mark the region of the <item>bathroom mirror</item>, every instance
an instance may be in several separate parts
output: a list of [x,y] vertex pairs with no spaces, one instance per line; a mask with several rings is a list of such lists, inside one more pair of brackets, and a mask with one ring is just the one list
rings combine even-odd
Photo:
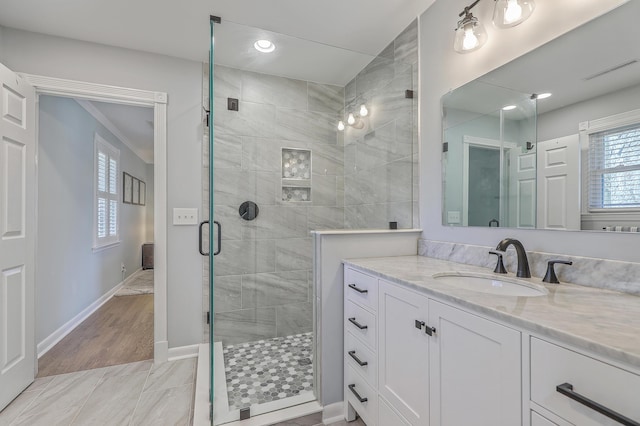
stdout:
[[[637,232],[640,225],[640,88],[640,33],[634,21],[640,14],[640,2],[628,3],[443,96],[443,224],[450,226],[491,226],[545,229]],[[552,95],[543,99],[544,92]]]

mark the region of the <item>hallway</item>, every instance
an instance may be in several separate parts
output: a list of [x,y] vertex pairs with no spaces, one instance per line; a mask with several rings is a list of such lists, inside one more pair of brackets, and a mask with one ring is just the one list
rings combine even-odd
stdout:
[[143,294],[145,295],[113,297],[39,359],[38,364],[39,369],[37,378],[55,375],[153,359],[153,323],[154,319],[153,304],[153,294]]

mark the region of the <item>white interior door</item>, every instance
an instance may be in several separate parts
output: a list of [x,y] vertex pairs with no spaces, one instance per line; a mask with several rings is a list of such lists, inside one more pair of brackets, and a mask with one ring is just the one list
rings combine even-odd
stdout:
[[0,410],[7,405],[34,380],[35,368],[34,272],[35,256],[35,158],[36,152],[35,129],[35,89],[0,63]]
[[522,228],[536,228],[536,151],[529,151],[522,153],[519,148],[510,150],[511,159],[510,166],[512,176],[509,180],[511,187],[509,214],[509,223],[507,226]]
[[539,227],[543,229],[580,229],[579,172],[579,134],[537,143],[538,155],[538,190],[538,203],[537,214]]

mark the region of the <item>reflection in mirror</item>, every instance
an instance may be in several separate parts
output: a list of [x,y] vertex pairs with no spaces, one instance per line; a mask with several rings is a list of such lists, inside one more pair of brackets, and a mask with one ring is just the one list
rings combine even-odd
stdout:
[[[640,46],[635,18],[640,15],[640,2],[632,1],[443,96],[443,141],[447,143],[443,159],[443,224],[454,226],[490,226],[569,230],[591,230],[619,232],[637,232],[640,225]],[[551,97],[533,96],[536,100],[528,99],[532,94],[551,93]],[[492,157],[487,146],[493,143],[496,147]],[[512,111],[501,110],[506,105],[517,105]]]
[[446,165],[444,179],[444,223],[449,225],[535,228],[536,221],[535,182],[536,157],[533,143],[536,138],[536,101],[528,94],[520,93],[481,82],[473,82],[447,95],[443,101],[443,118],[444,139],[448,147],[444,155]]

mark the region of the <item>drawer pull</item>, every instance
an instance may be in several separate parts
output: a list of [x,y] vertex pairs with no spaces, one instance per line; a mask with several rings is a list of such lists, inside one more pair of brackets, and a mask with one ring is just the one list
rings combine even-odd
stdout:
[[369,327],[366,325],[362,325],[356,321],[355,317],[351,318],[348,318],[349,322],[350,322],[355,325],[355,326],[361,330],[367,329]]
[[432,336],[436,333],[436,329],[435,327],[431,327],[427,325],[425,327],[425,333],[430,336]]
[[358,292],[359,293],[364,294],[368,293],[368,290],[366,289],[361,289],[356,286],[356,284],[349,284],[348,287]]
[[359,401],[359,402],[363,403],[368,401],[368,398],[364,397],[366,398],[361,397],[355,389],[355,384],[351,384],[347,386],[356,397]]
[[355,355],[356,351],[355,350],[353,351],[349,351],[348,353],[360,366],[364,366],[368,365],[368,362],[364,361],[362,361]]
[[581,404],[610,418],[621,424],[628,426],[640,426],[640,423],[630,419],[600,404],[581,395],[573,390],[573,385],[566,383],[556,386],[556,391],[580,403]]

